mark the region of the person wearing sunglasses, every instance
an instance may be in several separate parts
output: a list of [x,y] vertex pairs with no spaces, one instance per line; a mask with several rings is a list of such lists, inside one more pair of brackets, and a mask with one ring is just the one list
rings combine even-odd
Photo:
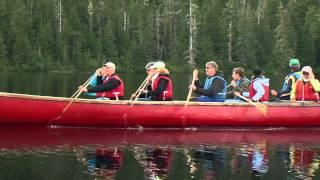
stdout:
[[279,91],[271,90],[271,94],[277,97],[277,100],[290,100],[290,98],[291,92],[296,81],[301,79],[302,78],[302,74],[300,71],[300,63],[298,59],[290,59],[289,64],[291,71],[285,78],[281,91]]
[[157,61],[151,65],[149,70],[147,71],[150,79],[149,78],[149,82],[151,85],[151,89],[143,89],[141,90],[142,94],[145,94],[150,100],[159,101],[169,101],[173,100],[173,82],[169,74],[170,74],[169,70],[165,67],[165,63],[161,61]]
[[316,79],[310,66],[304,66],[302,69],[302,78],[303,79],[297,80],[291,93],[291,101],[294,102],[297,100],[300,101],[319,101],[319,97],[320,85],[319,81]]
[[216,62],[214,61],[210,61],[206,63],[206,65],[205,69],[207,77],[204,84],[201,84],[198,77],[198,72],[196,69],[193,73],[193,78],[195,79],[195,83],[189,86],[196,92],[196,93],[201,95],[200,97],[196,97],[191,99],[192,101],[209,102],[224,102],[226,98],[226,89],[227,91],[226,84],[227,84],[225,80],[222,76],[217,74],[218,70],[218,66]]
[[[144,90],[152,90],[152,77],[155,73],[156,75],[156,69],[150,68],[157,62],[150,62],[145,65],[145,69],[147,74],[147,85],[146,85]],[[139,101],[150,101],[151,99],[152,98],[145,93],[142,93],[138,98]],[[136,96],[136,94],[132,94],[132,98],[135,98]]]

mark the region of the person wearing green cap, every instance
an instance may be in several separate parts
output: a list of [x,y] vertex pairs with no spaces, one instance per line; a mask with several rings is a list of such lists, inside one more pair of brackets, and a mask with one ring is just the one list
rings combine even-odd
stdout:
[[301,79],[302,77],[302,75],[300,71],[300,63],[298,59],[290,59],[289,64],[291,71],[286,77],[283,84],[281,91],[279,91],[271,90],[271,94],[275,96],[281,100],[290,100],[290,95],[294,85],[296,81]]

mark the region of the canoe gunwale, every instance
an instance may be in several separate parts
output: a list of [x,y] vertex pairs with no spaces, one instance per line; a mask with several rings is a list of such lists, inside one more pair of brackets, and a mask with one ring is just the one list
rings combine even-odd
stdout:
[[[74,103],[79,103],[100,104],[123,105],[164,105],[173,106],[171,105],[180,106],[186,106],[185,101],[136,101],[122,100],[118,101],[112,100],[105,100],[87,99],[79,98],[74,101]],[[24,99],[33,100],[51,101],[62,102],[68,102],[72,100],[72,98],[58,97],[48,96],[34,95],[24,94],[12,93],[0,92],[0,97],[4,97]],[[320,103],[318,102],[296,101],[298,102],[292,103],[288,101],[284,102],[265,102],[261,103],[264,104],[270,107],[305,107],[305,106],[310,107],[320,107]],[[234,107],[253,106],[248,103],[244,102],[243,103],[233,102],[188,102],[188,106],[229,106]]]

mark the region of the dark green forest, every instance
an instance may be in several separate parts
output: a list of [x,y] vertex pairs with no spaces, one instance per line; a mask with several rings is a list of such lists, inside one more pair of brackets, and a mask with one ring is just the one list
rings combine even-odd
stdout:
[[145,64],[149,61],[163,60],[171,71],[184,71],[193,64],[203,68],[205,61],[216,60],[223,69],[229,69],[236,66],[251,68],[258,65],[267,71],[275,73],[286,70],[290,58],[297,58],[301,60],[303,65],[310,65],[320,72],[320,0],[314,0],[0,0],[0,71],[88,71],[96,68],[106,61],[112,61],[117,64],[119,71],[142,71]]

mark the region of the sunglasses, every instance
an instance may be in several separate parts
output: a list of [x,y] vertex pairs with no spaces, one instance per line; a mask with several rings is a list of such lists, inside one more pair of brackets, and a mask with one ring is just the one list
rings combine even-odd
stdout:
[[309,73],[307,72],[302,72],[303,75],[309,75]]

